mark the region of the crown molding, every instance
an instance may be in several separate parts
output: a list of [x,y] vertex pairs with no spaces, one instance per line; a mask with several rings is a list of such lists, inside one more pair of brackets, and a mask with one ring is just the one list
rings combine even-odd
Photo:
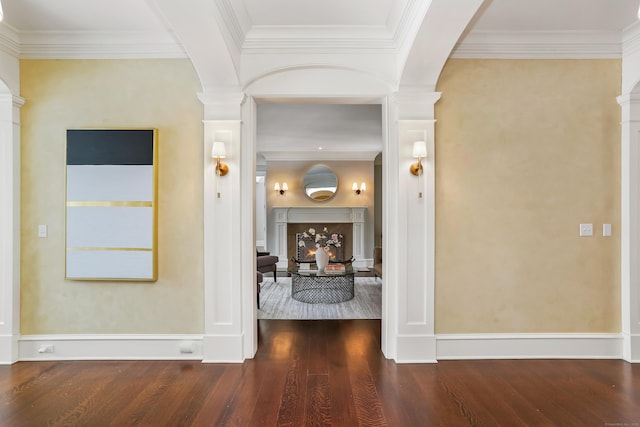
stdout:
[[615,59],[622,57],[622,32],[612,31],[556,31],[542,32],[520,31],[476,31],[470,33],[453,48],[451,58],[487,58],[510,59]]
[[640,50],[640,22],[637,22],[632,25],[626,28],[623,33],[623,56],[626,57],[630,55],[635,53]]
[[9,26],[5,24],[0,24],[0,50],[14,57],[19,57],[20,53],[20,46],[18,32],[14,28]]
[[319,151],[295,152],[297,151],[279,152],[269,152],[259,151],[259,154],[261,154],[267,162],[286,161],[373,161],[380,152],[380,151],[345,152],[333,151],[329,152]]
[[246,37],[246,34],[251,25],[248,15],[242,3],[239,10],[235,10],[229,0],[218,0],[216,4],[221,21],[218,23],[225,26],[237,50],[240,51]]
[[18,33],[19,47],[19,57],[25,59],[124,59],[147,58],[187,58],[186,53],[180,44],[167,32],[121,32],[38,32]]
[[243,54],[260,53],[280,51],[307,53],[314,53],[327,51],[333,53],[341,53],[355,51],[372,51],[395,52],[397,46],[392,34],[383,26],[361,26],[357,27],[341,26],[254,26],[247,34],[242,47]]

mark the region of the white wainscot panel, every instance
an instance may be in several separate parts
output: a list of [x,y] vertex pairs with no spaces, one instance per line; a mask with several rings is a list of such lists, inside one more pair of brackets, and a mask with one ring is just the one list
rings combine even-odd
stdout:
[[67,278],[95,278],[99,279],[114,278],[149,279],[153,278],[153,253],[150,251],[123,251],[101,250],[86,250],[82,251],[68,250],[66,259],[67,265],[66,274]]
[[67,201],[153,201],[154,177],[153,165],[68,165],[67,170]]
[[153,245],[153,207],[67,207],[67,248],[74,248],[96,247],[101,248],[140,248],[151,249]]

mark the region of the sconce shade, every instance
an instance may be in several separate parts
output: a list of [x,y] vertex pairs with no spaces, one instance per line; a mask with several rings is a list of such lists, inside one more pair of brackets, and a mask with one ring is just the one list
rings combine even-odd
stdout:
[[366,189],[366,185],[365,182],[362,182],[360,186],[360,190],[363,191],[367,190]]
[[212,157],[217,158],[225,158],[226,154],[225,146],[223,142],[216,141],[213,143],[212,152]]
[[427,154],[426,145],[424,141],[415,141],[413,144],[413,157],[416,158],[423,158],[427,157]]
[[280,193],[280,195],[284,195],[287,190],[288,190],[288,186],[286,182],[283,182],[281,187],[279,182],[276,182],[274,186],[274,189],[275,191]]
[[228,173],[229,169],[227,164],[221,162],[220,159],[225,158],[226,152],[224,142],[214,141],[212,149],[212,156],[216,161],[216,174],[219,176],[224,176]]
[[419,160],[410,166],[410,171],[413,175],[418,176],[422,175],[423,172],[422,159],[427,156],[426,145],[425,141],[415,141],[413,144],[413,150],[412,157],[416,158]]
[[352,190],[355,191],[359,190],[358,189],[358,187],[357,182],[354,182],[352,186]]

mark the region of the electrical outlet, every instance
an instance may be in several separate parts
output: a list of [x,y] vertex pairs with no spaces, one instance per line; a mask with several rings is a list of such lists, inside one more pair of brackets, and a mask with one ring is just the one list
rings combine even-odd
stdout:
[[580,230],[579,228],[580,234],[580,236],[593,236],[593,225],[591,224],[580,224]]
[[46,345],[41,345],[38,349],[38,353],[54,353],[54,346],[50,344]]
[[612,234],[611,224],[603,224],[603,236],[608,237],[610,237]]

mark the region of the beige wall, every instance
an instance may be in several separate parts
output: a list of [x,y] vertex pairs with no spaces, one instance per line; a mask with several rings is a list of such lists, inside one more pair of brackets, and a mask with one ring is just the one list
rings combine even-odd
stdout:
[[[266,187],[267,193],[267,221],[268,241],[267,246],[269,250],[275,253],[274,243],[275,221],[272,211],[273,207],[320,207],[324,206],[339,207],[346,207],[367,206],[367,211],[365,233],[365,255],[371,258],[373,249],[374,211],[374,161],[321,161],[317,162],[301,161],[280,161],[267,163]],[[329,167],[335,172],[338,178],[338,191],[332,199],[326,202],[315,202],[306,197],[302,185],[302,179],[307,170],[318,163]],[[353,182],[366,182],[367,190],[358,196],[351,190]],[[283,196],[273,190],[275,182],[287,182],[289,189]]]
[[[21,61],[21,94],[26,100],[22,113],[22,249],[21,334],[108,333],[203,333],[202,201],[202,127],[203,107],[195,96],[200,89],[196,73],[188,60],[124,60],[120,61],[80,60],[50,61]],[[68,128],[157,128],[159,132],[159,279],[156,283],[64,281],[64,231],[65,133]],[[48,224],[49,238],[38,238],[37,224]]]
[[[436,333],[565,332],[620,332],[620,253],[620,112],[615,97],[620,94],[621,64],[616,60],[450,60],[446,65],[437,88],[444,95],[436,105]],[[594,223],[594,237],[578,237],[579,223]],[[613,223],[613,237],[602,237],[602,223]]]

